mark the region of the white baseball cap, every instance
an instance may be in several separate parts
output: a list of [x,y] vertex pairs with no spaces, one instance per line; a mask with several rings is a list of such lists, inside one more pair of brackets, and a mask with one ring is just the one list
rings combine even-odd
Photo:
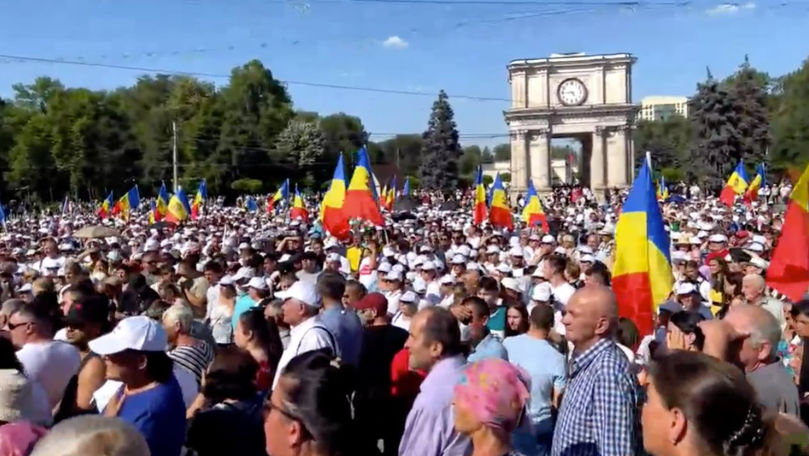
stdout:
[[580,259],[580,262],[585,263],[594,263],[595,261],[595,259],[593,255],[589,254],[584,254],[586,255],[582,255]]
[[135,316],[122,319],[111,332],[89,342],[88,346],[93,352],[103,356],[119,353],[128,350],[132,350],[148,352],[162,352],[166,350],[167,342],[167,336],[161,324],[145,316]]
[[520,283],[517,279],[509,277],[505,277],[507,278],[503,278],[501,282],[503,287],[520,293],[522,292],[522,287]]
[[380,263],[377,269],[378,272],[382,272],[387,273],[391,271],[391,264],[387,262],[383,262],[381,263]]
[[444,285],[451,285],[455,283],[455,279],[450,275],[445,275],[439,280],[439,284]]
[[287,290],[276,292],[275,296],[284,300],[295,299],[311,307],[320,308],[322,303],[314,285],[310,282],[298,280],[290,286]]
[[709,237],[709,242],[716,243],[724,243],[728,242],[728,240],[726,236],[722,234],[714,234]]
[[515,246],[510,249],[509,255],[513,257],[523,257],[524,253],[522,248],[518,246]]
[[252,279],[255,275],[253,269],[249,267],[241,267],[231,279],[235,282],[246,279]]
[[249,281],[247,285],[249,288],[254,288],[260,290],[267,290],[268,288],[266,281],[263,278],[259,277],[254,277],[249,280]]
[[436,270],[436,265],[431,261],[426,261],[421,265],[421,269],[424,271]]
[[402,274],[400,271],[396,270],[392,270],[386,274],[385,279],[385,280],[390,281],[402,281]]
[[451,260],[451,264],[455,265],[464,264],[466,263],[466,260],[464,256],[460,254],[457,254],[453,256]]
[[541,240],[541,243],[548,244],[555,244],[555,238],[551,235],[544,235]]
[[548,282],[544,282],[537,285],[533,288],[531,299],[534,301],[546,302],[550,300],[551,292],[550,286]]
[[686,295],[694,293],[696,289],[693,284],[686,282],[678,284],[677,289],[676,288],[677,295]]
[[399,301],[402,302],[412,304],[417,302],[418,298],[416,294],[412,291],[407,291],[401,295]]
[[767,261],[760,257],[757,256],[752,258],[751,257],[750,264],[760,269],[764,270],[768,268],[769,267],[769,263]]

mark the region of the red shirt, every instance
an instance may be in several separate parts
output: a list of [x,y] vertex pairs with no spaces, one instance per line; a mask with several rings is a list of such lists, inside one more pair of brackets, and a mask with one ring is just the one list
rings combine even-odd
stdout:
[[415,371],[411,370],[409,366],[409,350],[403,347],[394,357],[391,364],[391,395],[394,397],[406,397],[415,398],[419,392],[420,385],[426,376],[426,372],[421,370]]

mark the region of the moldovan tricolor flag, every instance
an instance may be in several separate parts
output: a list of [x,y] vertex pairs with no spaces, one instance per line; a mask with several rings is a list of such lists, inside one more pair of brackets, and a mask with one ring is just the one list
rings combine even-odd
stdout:
[[204,201],[207,200],[207,184],[204,178],[200,183],[194,199],[191,205],[191,219],[197,219],[199,215],[199,211]]
[[522,213],[522,219],[528,226],[532,227],[540,224],[543,232],[547,233],[548,231],[547,219],[533,183],[530,179],[525,208]]
[[475,184],[475,196],[473,214],[473,218],[474,224],[479,225],[487,218],[487,200],[483,180],[482,167],[479,165],[477,172]]
[[169,196],[164,182],[162,182],[158,194],[153,212],[154,212],[154,220],[159,221],[163,219],[166,215],[168,211]]
[[661,201],[665,201],[669,196],[669,192],[663,176],[661,175],[658,185],[657,194],[657,199]]
[[756,169],[756,175],[748,187],[745,193],[743,198],[745,202],[748,206],[754,201],[758,200],[758,193],[761,187],[766,186],[766,171],[764,167],[763,163],[759,163]]
[[282,185],[271,198],[268,199],[266,209],[268,213],[272,213],[279,203],[280,202],[286,200],[289,196],[289,179],[286,179]]
[[296,183],[293,201],[293,205],[290,211],[290,218],[294,220],[299,219],[304,222],[308,222],[308,211],[305,206],[304,202],[299,192]]
[[381,226],[385,224],[376,201],[371,170],[370,163],[365,146],[358,151],[358,160],[348,188],[346,192],[343,212],[348,219],[360,219],[368,221],[376,225]]
[[137,209],[140,202],[139,192],[137,186],[134,186],[116,202],[111,212],[114,215],[120,214],[125,219],[129,218],[130,209]]
[[792,191],[787,209],[785,213],[782,231],[778,239],[766,277],[767,285],[787,296],[791,301],[796,302],[800,300],[809,288],[809,166],[806,167]]
[[390,187],[387,190],[386,194],[383,194],[384,204],[385,208],[389,211],[393,211],[393,207],[396,198],[396,194],[397,182],[395,174],[392,178]]
[[670,260],[670,243],[655,194],[649,162],[645,160],[622,209],[616,228],[616,250],[612,284],[618,303],[620,316],[626,317],[632,320],[638,328],[641,335],[653,334],[653,322],[652,317],[658,306],[668,298],[673,286],[673,278]]
[[513,221],[511,212],[507,200],[502,181],[498,173],[493,184],[492,189],[491,204],[489,216],[490,222],[495,226],[508,228],[509,230],[513,229]]
[[340,155],[329,188],[325,195],[321,204],[319,217],[323,224],[325,230],[335,237],[341,240],[345,240],[350,234],[349,219],[343,214],[343,209],[346,193],[346,184],[343,159],[342,153]]
[[189,217],[190,207],[187,196],[182,188],[178,188],[174,195],[170,199],[168,203],[165,219],[167,221],[177,224]]
[[113,192],[111,191],[101,205],[97,211],[98,216],[103,219],[107,218],[110,214],[113,204]]
[[736,195],[742,195],[747,187],[749,180],[745,170],[743,162],[740,160],[734,171],[731,175],[721,193],[719,199],[720,201],[730,207],[733,207]]

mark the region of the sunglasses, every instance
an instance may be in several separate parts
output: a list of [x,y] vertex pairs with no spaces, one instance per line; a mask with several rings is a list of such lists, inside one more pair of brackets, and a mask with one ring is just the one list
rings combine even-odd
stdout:
[[11,331],[12,331],[19,327],[27,325],[32,323],[34,322],[28,321],[24,322],[22,322],[15,324],[13,324],[9,322],[7,324],[8,329]]

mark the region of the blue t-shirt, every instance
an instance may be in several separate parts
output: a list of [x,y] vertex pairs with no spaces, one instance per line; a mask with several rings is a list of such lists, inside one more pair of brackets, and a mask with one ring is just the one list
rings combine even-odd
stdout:
[[336,307],[332,307],[323,311],[320,315],[320,321],[331,333],[335,337],[341,357],[344,362],[353,366],[358,367],[364,331],[363,327],[355,311]]
[[534,424],[551,417],[551,404],[554,386],[561,393],[564,388],[566,373],[564,356],[555,349],[545,340],[541,340],[524,334],[506,338],[503,343],[508,355],[509,362],[522,368],[530,375],[531,383],[531,397],[528,412],[528,416]]
[[493,334],[489,333],[476,345],[474,349],[469,355],[467,361],[469,363],[474,363],[489,358],[497,358],[507,361],[509,360],[508,355],[503,345],[497,337]]
[[248,295],[246,294],[237,298],[237,299],[234,305],[234,310],[232,318],[232,324],[234,332],[236,330],[237,324],[241,315],[253,307],[254,307],[258,304]]
[[180,387],[176,379],[172,376],[171,380],[160,384],[148,390],[126,397],[118,413],[118,417],[134,426],[145,438],[152,456],[179,456],[186,437],[186,422],[185,405]]

